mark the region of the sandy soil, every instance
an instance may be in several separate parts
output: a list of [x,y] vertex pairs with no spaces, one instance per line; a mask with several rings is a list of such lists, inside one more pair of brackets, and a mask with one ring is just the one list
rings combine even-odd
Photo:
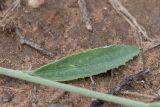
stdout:
[[[88,7],[91,17],[94,31],[90,33],[86,28],[78,5],[77,0],[48,0],[44,5],[37,9],[30,8],[25,2],[17,9],[12,17],[13,22],[20,26],[23,31],[23,33],[26,37],[51,51],[51,52],[56,53],[54,57],[50,58],[25,45],[21,45],[18,39],[14,33],[10,33],[0,30],[0,66],[8,68],[28,70],[37,68],[45,64],[60,58],[64,56],[79,52],[83,50],[100,46],[115,44],[129,44],[139,46],[136,38],[138,35],[134,30],[113,8],[108,2],[108,0],[88,0]],[[0,106],[7,107],[54,107],[54,104],[61,104],[70,107],[86,107],[90,103],[91,99],[77,94],[70,93],[57,89],[53,89],[43,86],[34,84],[0,75]],[[152,39],[159,39],[160,31],[160,0],[120,0],[122,3],[145,29]],[[157,47],[145,53],[146,67],[151,69],[151,74],[145,76],[142,82],[134,82],[125,89],[132,92],[137,92],[144,95],[156,96],[160,96],[160,70],[159,66],[160,58],[160,48]],[[121,80],[128,75],[137,73],[142,66],[142,63],[139,56],[132,61],[128,62],[125,66],[112,70],[113,73],[106,73],[95,76],[94,79],[97,84],[97,91],[105,92],[113,87]],[[91,83],[89,78],[88,78],[67,82],[69,84],[86,88],[91,89]],[[124,94],[120,94],[120,96],[147,102],[152,100],[149,98]],[[1,14],[10,6],[11,0],[6,0],[6,7]],[[148,44],[147,40],[142,42],[144,46]],[[107,103],[102,106],[107,107]],[[116,105],[111,105],[114,107],[119,107]]]

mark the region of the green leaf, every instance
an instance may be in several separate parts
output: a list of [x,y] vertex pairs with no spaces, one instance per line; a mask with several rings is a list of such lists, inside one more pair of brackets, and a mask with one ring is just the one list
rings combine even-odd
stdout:
[[134,46],[124,45],[111,45],[113,46],[109,46],[97,48],[85,51],[78,54],[70,55],[72,56],[65,57],[59,60],[41,67],[35,71],[32,75],[33,75],[51,80],[58,81],[64,81],[73,80],[75,79],[87,77],[95,75],[106,72],[108,70],[110,70],[114,68],[117,68],[122,65],[125,65],[125,63],[139,53],[139,49],[138,48]]
[[160,102],[155,102],[147,104],[150,105],[147,107],[160,107]]

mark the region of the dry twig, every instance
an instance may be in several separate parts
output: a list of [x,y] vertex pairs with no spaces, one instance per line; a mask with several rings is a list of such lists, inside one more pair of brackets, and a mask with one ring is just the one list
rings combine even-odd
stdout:
[[131,13],[129,13],[129,11],[117,0],[109,0],[110,3],[117,12],[118,13],[133,27],[136,31],[138,31],[139,34],[145,39],[149,41],[153,41],[152,40],[148,35],[145,29],[139,24]]
[[131,96],[135,96],[139,98],[139,97],[144,98],[146,98],[150,100],[151,101],[152,101],[157,98],[156,96],[143,94],[136,92],[124,91],[122,92],[121,93],[121,94],[130,95]]
[[86,25],[86,28],[90,31],[94,30],[93,29],[91,23],[90,16],[87,8],[87,4],[86,0],[78,0],[78,3],[83,17],[84,21]]
[[23,36],[22,35],[20,31],[20,28],[15,28],[15,32],[18,37],[19,37],[21,45],[22,44],[24,44],[29,46],[33,48],[46,55],[50,57],[53,57],[54,55],[54,54],[50,52],[46,49],[43,48],[39,45],[29,40]]
[[148,45],[150,46],[145,49],[144,48],[144,52],[145,52],[152,49],[158,47],[156,46],[160,46],[160,40],[156,40],[152,42],[150,43],[152,44]]
[[118,91],[119,93],[122,89],[133,81],[137,81],[138,80],[142,77],[148,73],[149,73],[149,70],[144,70],[146,71],[141,71],[136,74],[132,75],[129,76],[125,78],[117,85],[115,86],[117,87],[115,87],[109,91],[109,94],[118,94]]
[[91,86],[93,91],[96,91],[96,83],[93,78],[92,75],[90,78],[91,82]]
[[[133,81],[137,81],[138,80],[142,77],[148,73],[149,73],[149,70],[144,70],[146,71],[141,71],[136,74],[129,76],[125,78],[112,89],[106,94],[108,94],[117,95],[123,88],[124,90],[124,86],[125,87]],[[104,103],[105,102],[101,100],[97,100],[97,99],[93,101],[92,101],[89,107],[98,107]]]

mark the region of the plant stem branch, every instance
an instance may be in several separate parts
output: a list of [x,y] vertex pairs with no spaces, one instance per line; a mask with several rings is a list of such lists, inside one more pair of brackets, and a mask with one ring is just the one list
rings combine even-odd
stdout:
[[88,96],[94,98],[103,100],[119,104],[128,105],[126,106],[141,107],[148,107],[149,104],[142,102],[132,100],[119,97],[111,95],[105,94],[98,92],[93,91],[86,89],[82,88],[69,85],[61,83],[54,81],[50,81],[52,80],[45,79],[30,75],[30,74],[16,70],[14,70],[3,68],[0,67],[0,74],[15,78],[28,81],[31,82],[47,86],[54,88],[57,88],[67,91],[80,94],[86,96]]

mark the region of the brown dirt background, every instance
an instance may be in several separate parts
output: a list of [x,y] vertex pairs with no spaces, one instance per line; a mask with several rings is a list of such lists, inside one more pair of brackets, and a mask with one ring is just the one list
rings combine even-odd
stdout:
[[[120,16],[117,13],[113,8],[108,2],[108,0],[87,0],[88,4],[88,8],[92,19],[92,23],[94,31],[92,32],[88,31],[85,27],[80,10],[78,5],[77,0],[48,0],[44,5],[37,9],[33,9],[29,7],[24,2],[19,8],[15,10],[13,21],[19,25],[23,30],[23,34],[28,38],[46,48],[57,55],[52,58],[43,55],[31,48],[25,45],[21,45],[15,34],[9,33],[4,32],[6,31],[0,31],[0,66],[8,68],[25,70],[34,69],[40,66],[60,58],[64,56],[83,51],[83,50],[87,49],[106,45],[117,44],[126,44],[137,45],[138,43],[136,38],[137,34],[131,26]],[[43,86],[15,79],[0,75],[0,107],[54,107],[53,104],[60,104],[65,105],[68,107],[85,107],[91,102],[91,98],[86,97],[76,94],[65,92],[61,90],[57,89],[52,89],[48,87]],[[147,32],[152,39],[160,39],[160,0],[120,0],[122,3],[137,20],[147,31]],[[160,47],[155,48],[145,53],[146,58],[146,63],[147,67],[152,69],[150,74],[144,77],[144,82],[134,82],[125,89],[137,92],[143,94],[155,96],[160,96],[160,70],[159,66],[160,58],[159,54],[160,52]],[[110,72],[94,76],[94,80],[96,81],[97,85],[97,91],[105,92],[113,87],[121,80],[128,75],[134,74],[138,72],[141,67],[142,69],[142,63],[138,57],[132,61],[128,62],[125,66],[112,70],[113,73]],[[86,78],[68,82],[66,83],[86,88],[91,89],[90,78]],[[121,96],[141,101],[146,101],[151,100],[141,97],[119,94]],[[143,45],[145,46],[149,43],[147,41],[143,41]],[[109,105],[115,107],[118,107],[118,105]],[[105,107],[109,106],[104,104],[103,106]],[[7,0],[8,5],[11,3]]]

